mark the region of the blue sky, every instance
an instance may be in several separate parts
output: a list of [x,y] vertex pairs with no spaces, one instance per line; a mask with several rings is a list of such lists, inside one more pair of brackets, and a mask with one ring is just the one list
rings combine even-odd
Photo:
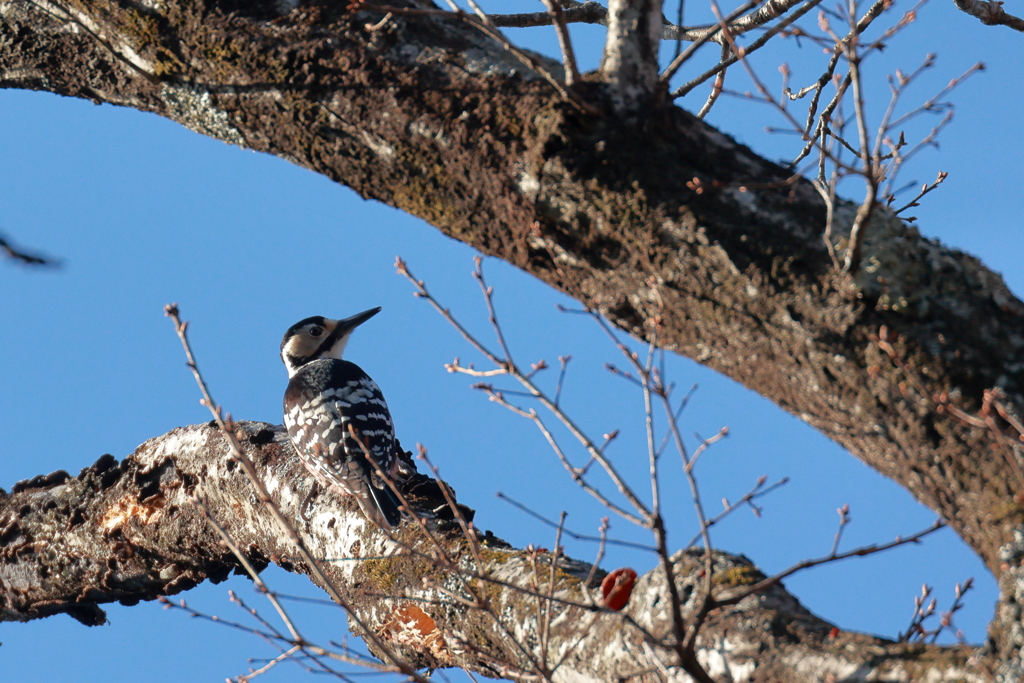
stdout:
[[[444,372],[452,357],[481,361],[392,268],[397,255],[481,338],[492,340],[484,307],[471,276],[473,251],[419,220],[378,204],[282,160],[227,146],[154,116],[45,94],[2,91],[1,100],[0,229],[21,243],[63,258],[63,269],[43,272],[0,262],[0,351],[0,410],[6,436],[0,449],[0,486],[60,468],[75,474],[106,452],[123,458],[143,441],[183,424],[208,420],[162,306],[177,300],[215,398],[238,418],[278,422],[286,376],[276,352],[282,332],[307,315],[346,316],[379,304],[384,311],[358,331],[346,352],[381,384],[404,446],[423,443],[462,501],[478,510],[478,524],[517,545],[552,545],[553,533],[494,497],[499,490],[552,518],[566,509],[570,529],[592,534],[606,512],[570,482],[536,429],[469,388],[472,380]],[[685,359],[669,358],[668,373],[680,386],[701,385],[683,418],[684,432],[708,436],[727,424],[732,434],[703,458],[697,472],[707,506],[717,512],[720,498],[737,499],[762,474],[792,482],[764,501],[761,519],[741,510],[712,533],[716,547],[747,555],[768,573],[830,550],[839,505],[850,504],[852,520],[842,547],[889,540],[927,526],[935,517],[905,493],[802,423],[746,389]],[[914,68],[930,50],[940,53],[937,67],[913,93],[921,101],[979,59],[989,66],[955,93],[956,118],[941,138],[941,148],[923,153],[903,179],[931,180],[939,169],[951,176],[916,212],[922,232],[981,257],[1019,294],[1024,284],[1018,265],[1024,242],[1020,228],[1022,171],[1020,37],[1007,29],[983,26],[946,4],[928,5],[892,49],[868,62],[882,95],[886,70]],[[0,666],[11,681],[137,681],[144,666],[146,681],[215,680],[245,672],[247,659],[272,653],[256,638],[145,604],[131,608],[109,606],[110,626],[88,629],[63,616],[27,624],[0,624]],[[501,262],[487,259],[484,266],[514,355],[522,363],[573,355],[562,402],[592,435],[623,430],[611,457],[645,491],[641,395],[603,370],[603,362],[622,362],[591,321],[555,311],[572,301]],[[913,595],[927,582],[946,607],[956,583],[974,575],[977,582],[956,622],[970,641],[981,642],[996,594],[993,579],[952,532],[942,530],[921,545],[808,571],[785,583],[813,611],[845,628],[893,636],[910,622]],[[765,106],[724,97],[708,120],[770,158],[791,158],[794,139],[762,132],[779,121]],[[227,599],[228,588],[264,609],[246,579],[203,586],[184,596],[194,607],[227,617],[244,616]],[[778,59],[786,59],[800,79],[816,78],[821,50],[790,45],[758,62],[760,76],[775,87]],[[683,480],[671,472],[664,481],[673,542],[684,543],[696,530]],[[325,638],[342,638],[346,627],[339,613],[316,611],[306,617]],[[654,558],[613,548],[603,566],[650,570]],[[601,31],[587,26],[576,32],[583,66],[595,66]],[[270,585],[316,596],[308,582],[268,569]],[[555,39],[540,30],[510,34],[552,53]],[[612,535],[642,541],[644,535],[613,519]],[[568,554],[592,559],[593,544],[568,542]],[[299,669],[284,666],[264,680],[293,680]],[[694,110],[704,101],[706,87],[681,104]],[[726,85],[746,90],[738,70]]]

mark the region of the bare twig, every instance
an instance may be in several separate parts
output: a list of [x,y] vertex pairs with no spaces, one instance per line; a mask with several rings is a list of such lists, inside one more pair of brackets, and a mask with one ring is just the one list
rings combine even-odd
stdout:
[[[643,526],[648,526],[645,518],[649,518],[649,512],[643,507],[644,518],[636,516],[610,500],[602,493],[586,481],[578,468],[574,468],[563,450],[538,414],[534,410],[525,411],[507,402],[501,393],[490,387],[479,387],[487,391],[491,400],[534,422],[574,481],[588,493],[610,510],[631,522]],[[631,497],[639,503],[631,489],[629,489]],[[588,448],[592,457],[597,450]],[[622,486],[628,488],[623,481]],[[601,459],[605,460],[602,454]]]
[[559,356],[558,359],[560,363],[560,370],[553,401],[557,405],[559,404],[567,368],[568,363],[571,359],[571,356],[568,355],[564,356]]
[[788,16],[768,30],[761,36],[740,52],[734,51],[729,57],[707,71],[671,92],[671,98],[676,99],[685,95],[702,83],[713,77],[738,61],[742,57],[750,54],[761,48],[776,35],[786,29],[794,22],[823,1],[821,0],[805,0],[807,1]]
[[919,200],[927,194],[936,189],[947,177],[948,173],[940,171],[937,176],[936,180],[930,184],[925,184],[916,196],[905,205],[894,211],[894,215],[898,215],[907,209],[919,206]]
[[165,314],[172,319],[186,356],[188,365],[203,396],[202,402],[209,410],[228,443],[235,461],[239,463],[256,490],[259,499],[271,513],[280,528],[295,546],[299,554],[321,586],[349,615],[365,636],[384,656],[394,669],[421,683],[430,683],[410,665],[396,655],[376,633],[366,625],[322,569],[320,561],[313,557],[289,520],[271,498],[251,461],[245,454],[230,423],[230,417],[225,418],[220,407],[215,403],[201,374],[187,338],[187,323],[180,319],[177,304],[171,304],[165,307]]
[[282,635],[273,631],[265,631],[248,625],[201,612],[190,607],[184,598],[175,603],[166,597],[161,596],[156,600],[163,605],[165,610],[180,610],[185,612],[193,618],[214,622],[230,628],[246,632],[257,636],[268,642],[282,641]]
[[924,537],[946,526],[942,520],[936,520],[931,526],[908,537],[898,537],[893,541],[885,544],[864,546],[841,554],[830,554],[820,558],[802,561],[786,569],[751,586],[728,592],[716,598],[715,602],[717,606],[722,606],[735,604],[750,596],[770,588],[788,576],[808,568],[853,557],[865,556],[910,543],[917,543]]
[[548,655],[552,609],[552,600],[555,590],[559,559],[561,552],[561,540],[566,514],[562,510],[556,533],[554,545],[551,554],[548,582],[548,590],[545,603],[544,618],[541,625],[541,660],[546,668],[549,662]]
[[[927,639],[931,644],[935,643],[943,631],[948,628],[954,629],[953,618],[956,612],[963,608],[963,597],[973,586],[973,578],[968,578],[965,582],[955,584],[955,598],[949,610],[944,612],[940,616],[939,623],[935,629],[929,630],[924,627],[924,622],[929,618],[935,615],[937,601],[934,597],[925,604],[932,591],[931,586],[922,585],[921,595],[914,598],[914,610],[911,622],[906,632],[899,634],[897,642],[912,642],[916,637],[918,642],[924,643]],[[956,637],[963,643],[963,634],[956,630]]]
[[[654,547],[648,545],[617,539],[607,538],[607,517],[602,527],[605,531],[599,536],[593,536],[579,533],[563,527],[563,533],[577,540],[595,542],[602,544],[614,545],[648,551],[656,551]],[[518,509],[549,527],[557,529],[559,524],[547,518],[503,493],[499,491],[495,496],[512,505]]]
[[579,80],[579,73],[570,37],[561,5],[555,0],[542,0],[552,17],[562,54],[566,86],[572,88]]
[[610,526],[610,521],[607,516],[602,518],[599,528],[599,536],[600,540],[594,563],[592,565],[586,581],[583,583],[584,587],[590,586],[593,582],[601,562],[603,559],[607,542],[607,533]]
[[264,594],[278,613],[292,637],[292,641],[300,646],[306,642],[299,632],[297,627],[279,601],[276,594],[265,584],[257,571],[227,532],[213,517],[205,499],[197,496],[192,499],[201,509],[204,516],[221,538],[223,543],[227,546],[239,561],[256,586],[258,590]]
[[[164,605],[164,609],[174,609],[186,612],[191,617],[209,621],[254,635],[277,648],[281,652],[287,651],[282,644],[291,648],[299,647],[310,654],[312,659],[320,666],[325,667],[316,657],[322,657],[383,673],[393,671],[393,667],[386,666],[375,660],[362,656],[333,652],[309,643],[296,643],[274,629],[264,630],[217,616],[201,612],[190,607],[183,598],[176,603],[162,596],[158,601]],[[248,609],[234,594],[231,599],[252,615],[252,610]]]
[[504,363],[509,366],[513,365],[513,360],[496,315],[493,300],[493,287],[487,287],[482,270],[482,257],[476,256],[474,259],[475,268],[473,272],[473,276],[477,281],[479,285],[487,307],[489,321],[493,328],[500,346],[504,355]]
[[[692,44],[682,51],[677,53],[673,60],[660,75],[659,80],[664,84],[668,83],[682,65],[692,57],[698,49],[708,42],[724,43],[720,35],[721,26],[716,23],[702,31],[700,35],[684,37],[680,36],[677,40],[693,40]],[[759,5],[759,0],[754,0],[741,6],[728,15],[727,21],[733,22],[744,13]],[[740,27],[735,27],[738,31],[743,32]]]
[[837,86],[836,93],[819,118],[813,135],[808,135],[821,90],[827,82],[832,79],[832,75],[840,59],[846,52],[847,46],[855,43],[857,39],[886,8],[890,6],[889,0],[875,0],[862,17],[853,25],[848,33],[840,40],[835,41],[828,67],[823,75],[819,78],[809,111],[805,133],[805,138],[809,142],[792,163],[797,164],[811,149],[818,137],[823,134],[834,111],[845,95],[847,89],[851,83],[850,73],[846,75]]
[[926,637],[927,633],[922,624],[928,618],[934,614],[937,605],[937,601],[934,597],[925,604],[929,597],[931,596],[932,588],[926,584],[922,585],[921,595],[914,597],[914,609],[910,625],[905,633],[898,634],[898,642],[909,642],[914,636],[918,636],[921,641]]
[[[716,77],[712,85],[712,88],[707,100],[697,114],[697,118],[704,119],[718,99],[722,93],[725,79],[726,71],[722,70]],[[722,45],[722,52],[720,60],[724,60],[728,58],[730,48],[728,44]]]
[[[785,477],[767,487],[763,488],[768,476],[762,475],[757,481],[754,487],[734,503],[730,503],[727,499],[723,499],[723,511],[706,521],[707,528],[712,527],[736,510],[744,506],[749,506],[756,517],[760,517],[761,509],[753,501],[768,494],[785,485],[789,482],[789,478]],[[698,531],[682,548],[690,548],[702,537],[702,533]]]
[[[965,582],[955,584],[955,598],[949,610],[941,613],[938,625],[933,629],[929,630],[924,627],[924,622],[936,613],[937,599],[933,597],[925,604],[932,593],[932,586],[922,585],[921,595],[914,598],[914,610],[908,630],[899,634],[898,642],[913,642],[916,637],[918,643],[923,643],[927,640],[930,644],[934,644],[945,629],[955,629],[953,618],[956,612],[964,606],[963,597],[973,586],[973,578],[968,578]],[[965,640],[961,631],[955,630],[955,635],[962,644]]]
[[[561,0],[557,3],[560,8],[564,24],[583,23],[599,25],[607,25],[607,8],[598,2],[591,0],[582,3],[571,0]],[[489,15],[492,22],[498,27],[523,28],[550,26],[556,23],[555,18],[550,11],[542,12],[507,14],[493,14]]]
[[227,679],[233,683],[245,683],[268,671],[280,662],[288,659],[301,650],[300,646],[294,646],[272,659],[264,666],[245,675],[239,676],[233,679]]
[[862,247],[867,224],[871,217],[877,204],[877,182],[866,181],[865,197],[858,209],[848,238],[848,244],[842,269],[848,273],[855,273],[859,268]]
[[[973,586],[973,577],[969,577],[965,582],[956,584],[955,589],[955,599],[949,611],[943,613],[940,619],[939,627],[935,629],[932,635],[931,643],[934,644],[943,630],[947,628],[954,628],[953,619],[954,613],[963,607],[963,597]],[[963,634],[958,630],[954,632],[961,643],[964,642]]]
[[17,246],[9,239],[0,234],[0,251],[8,258],[23,265],[49,267],[55,268],[60,266],[60,261],[54,258],[35,253],[31,253]]
[[830,554],[832,556],[836,556],[841,539],[841,537],[846,525],[850,522],[849,511],[849,504],[845,504],[836,510],[840,517],[839,525],[836,532]]
[[427,290],[423,282],[414,278],[404,261],[399,258],[396,262],[396,269],[417,288],[416,295],[429,301],[461,335],[496,366],[505,370],[566,427],[593,459],[599,463],[621,493],[635,509],[640,517],[626,511],[613,503],[584,481],[580,473],[574,469],[540,418],[534,411],[525,411],[507,402],[501,392],[488,385],[475,385],[480,389],[487,391],[492,400],[534,421],[551,445],[575,480],[589,492],[619,514],[636,523],[645,525],[650,516],[650,512],[625,481],[611,462],[578,425],[513,363],[494,313],[493,304],[481,269],[483,265],[478,261],[474,277],[479,283],[487,301],[489,314],[506,358],[501,358],[486,348],[458,323],[448,310],[440,305]]

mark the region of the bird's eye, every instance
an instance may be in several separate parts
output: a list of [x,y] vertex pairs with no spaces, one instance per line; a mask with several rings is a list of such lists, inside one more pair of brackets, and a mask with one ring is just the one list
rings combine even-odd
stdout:
[[323,333],[323,328],[318,326],[314,326],[309,328],[309,332],[310,336],[315,337],[313,338],[320,337]]

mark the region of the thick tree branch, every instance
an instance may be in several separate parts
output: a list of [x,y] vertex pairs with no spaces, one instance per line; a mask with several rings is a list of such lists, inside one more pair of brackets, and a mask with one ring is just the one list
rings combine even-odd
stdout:
[[[195,424],[148,441],[119,463],[108,454],[73,478],[60,472],[21,484],[0,500],[0,621],[22,621],[65,612],[90,625],[105,621],[100,604],[118,601],[126,605],[184,591],[207,579],[221,581],[240,566],[194,501],[197,496],[258,570],[273,562],[291,571],[310,574],[267,507],[258,503],[253,486],[231,455],[225,439],[216,427]],[[540,656],[537,598],[530,586],[536,570],[528,552],[516,551],[489,535],[482,540],[479,566],[462,551],[466,538],[457,524],[435,519],[427,524],[450,557],[460,558],[455,568],[427,559],[437,554],[417,525],[406,521],[393,541],[360,514],[354,504],[331,493],[320,493],[301,516],[308,478],[280,426],[237,422],[237,435],[276,505],[295,520],[296,529],[313,553],[336,560],[323,565],[330,579],[361,618],[405,660],[421,667],[461,666],[491,678],[529,665],[506,640],[509,632],[536,658]],[[698,640],[698,658],[714,678],[756,681],[818,681],[853,670],[891,680],[983,681],[967,664],[970,649],[912,646],[840,631],[812,615],[778,585],[711,614]],[[639,578],[626,608],[619,614],[594,606],[583,586],[591,566],[562,557],[556,573],[546,652],[556,680],[597,681],[620,680],[658,669],[670,672],[670,680],[684,680],[664,642],[673,633],[662,571],[654,568]],[[765,578],[746,558],[716,552],[713,565],[715,590],[725,596]],[[704,551],[691,551],[673,557],[678,589],[688,614],[698,602],[693,596],[703,584]],[[441,494],[421,477],[404,489],[417,508],[436,507]],[[474,608],[461,583],[467,577],[479,588],[494,609]],[[910,655],[933,663],[906,665]]]
[[607,31],[603,57],[600,71],[607,83],[612,107],[617,114],[630,117],[653,103],[659,86],[659,70],[658,57],[662,19],[662,0],[609,0]]
[[1003,25],[1024,33],[1024,20],[1008,13],[1003,10],[1003,3],[995,0],[954,0],[955,6],[962,11],[977,18],[985,25]]

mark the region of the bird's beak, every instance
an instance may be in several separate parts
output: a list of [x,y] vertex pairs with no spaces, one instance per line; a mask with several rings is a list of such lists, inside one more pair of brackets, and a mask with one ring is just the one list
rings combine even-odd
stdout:
[[345,319],[337,321],[337,326],[334,335],[342,337],[349,333],[357,327],[378,313],[381,309],[379,306],[362,312]]

